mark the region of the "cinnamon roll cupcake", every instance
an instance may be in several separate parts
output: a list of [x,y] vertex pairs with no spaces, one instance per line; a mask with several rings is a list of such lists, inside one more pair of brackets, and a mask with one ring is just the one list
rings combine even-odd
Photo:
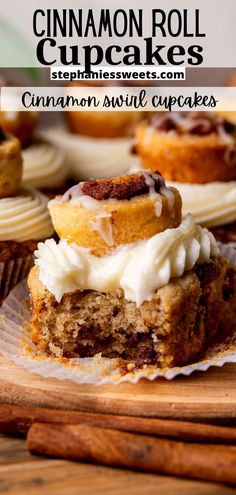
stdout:
[[219,240],[226,242],[236,240],[236,126],[213,112],[207,114],[203,112],[184,113],[180,112],[179,114],[173,113],[153,117],[148,124],[140,124],[136,132],[136,150],[140,154],[144,167],[153,168],[158,167],[168,180],[170,185],[178,189],[182,197],[184,214],[191,212],[198,223],[211,229]]
[[153,116],[149,122],[140,124],[136,130],[136,149],[141,158],[143,166],[148,169],[159,169],[164,174],[166,179],[186,183],[197,183],[201,184],[218,181],[224,182],[236,179],[236,127],[230,122],[223,119],[214,113],[196,112],[179,112]]
[[187,364],[200,356],[215,337],[228,335],[232,331],[236,309],[232,303],[235,292],[229,294],[230,274],[226,260],[220,255],[213,235],[206,229],[195,224],[190,214],[181,221],[181,201],[177,190],[166,187],[163,178],[157,173],[141,172],[133,175],[107,180],[92,180],[77,186],[61,198],[56,198],[49,205],[54,225],[61,239],[57,244],[54,239],[39,243],[34,266],[30,272],[28,280],[32,303],[32,315],[30,333],[37,354],[43,356],[74,358],[90,358],[98,354],[107,359],[120,358],[124,367],[143,367],[149,365],[163,368]]
[[181,222],[181,199],[177,190],[173,188],[167,188],[163,179],[158,172],[151,175],[146,172],[110,179],[90,180],[72,187],[63,197],[57,197],[49,203],[49,209],[55,229],[58,235],[69,242],[74,242],[80,245],[91,249],[94,254],[98,256],[109,254],[112,250],[120,245],[131,243],[151,236],[168,228],[176,228]]
[[33,254],[37,246],[38,241],[42,241],[53,235],[54,231],[47,207],[48,198],[38,191],[31,189],[20,189],[15,196],[0,198],[0,304],[12,288],[19,282],[26,277],[33,263],[34,258]]

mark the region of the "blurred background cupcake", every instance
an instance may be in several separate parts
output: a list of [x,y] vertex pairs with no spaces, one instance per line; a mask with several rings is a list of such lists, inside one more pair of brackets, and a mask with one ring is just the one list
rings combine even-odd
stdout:
[[[67,127],[61,126],[48,128],[46,132],[40,133],[44,138],[47,137],[52,142],[59,146],[64,150],[70,169],[70,177],[76,181],[90,178],[109,177],[125,173],[131,165],[137,162],[138,158],[131,153],[135,125],[143,118],[144,112],[135,111],[111,111],[107,112],[103,111],[69,111],[64,113]],[[105,93],[105,86],[97,83],[85,84],[72,83],[68,85],[69,89],[84,86],[99,86],[100,92],[103,88]]]
[[36,137],[30,146],[22,150],[23,162],[23,184],[28,187],[33,187],[41,190],[46,194],[51,197],[61,193],[67,190],[70,183],[68,182],[69,172],[68,164],[65,158],[65,154],[59,146],[42,138]]
[[[0,114],[0,125],[4,132],[8,133],[16,137],[20,141],[22,149],[26,147],[31,145],[33,138],[39,119],[39,113],[35,111],[24,112],[22,111],[5,111],[1,109]],[[8,86],[12,87],[18,84],[13,84],[8,80],[5,79],[1,73],[0,78],[0,87]]]
[[173,112],[161,115],[157,114],[145,123],[141,123],[137,126],[135,138],[135,148],[140,157],[143,168],[160,171],[170,184],[175,186],[181,194],[183,202],[183,213],[192,213],[198,223],[211,229],[216,237],[223,242],[236,241],[236,125],[213,112],[208,113],[204,112]]
[[[40,189],[51,196],[66,191],[69,185],[67,181],[69,174],[69,169],[65,159],[65,154],[58,144],[56,145],[50,142],[45,138],[41,138],[37,136],[40,113],[33,111],[6,111],[0,110],[0,124],[3,130],[19,139],[22,148],[23,168],[23,176],[22,181],[23,185]],[[1,77],[0,82],[1,86],[14,86]]]
[[49,213],[47,208],[48,198],[40,192],[31,188],[25,188],[21,187],[22,171],[22,157],[20,143],[15,137],[4,133],[1,128],[0,133],[0,304],[14,286],[19,282],[26,277],[33,263],[34,256],[33,254],[38,242],[52,236],[54,232]]
[[[228,119],[231,122],[235,124],[236,124],[236,111],[222,111],[218,113],[224,118]],[[233,72],[228,75],[228,76],[225,83],[226,87],[236,87],[236,72]]]

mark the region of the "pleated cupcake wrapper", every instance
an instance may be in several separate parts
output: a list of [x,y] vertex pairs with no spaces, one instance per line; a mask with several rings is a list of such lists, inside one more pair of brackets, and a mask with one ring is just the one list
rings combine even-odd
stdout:
[[11,290],[21,281],[25,278],[29,272],[31,267],[33,266],[34,258],[33,254],[24,257],[0,263],[0,303],[5,299]]
[[[152,381],[160,376],[169,380],[181,375],[187,376],[196,371],[205,371],[214,366],[220,367],[227,363],[236,363],[236,327],[234,334],[223,342],[208,349],[207,354],[202,360],[183,367],[161,369],[155,366],[147,366],[141,369],[136,369],[131,365],[124,368],[121,360],[104,358],[99,355],[89,358],[61,360],[54,358],[35,357],[35,348],[27,334],[27,329],[30,325],[29,298],[26,282],[23,281],[12,291],[4,302],[0,312],[0,351],[5,358],[23,366],[31,372],[45,377],[56,378],[60,380],[69,380],[81,384],[92,384],[96,385],[107,384],[117,384],[124,382],[137,383],[142,377]],[[236,265],[236,243],[228,245],[218,244],[223,255],[228,257],[231,265]]]

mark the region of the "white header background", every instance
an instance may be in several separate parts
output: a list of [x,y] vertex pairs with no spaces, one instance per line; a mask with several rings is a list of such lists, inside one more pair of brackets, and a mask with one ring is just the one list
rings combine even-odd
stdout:
[[[40,66],[35,55],[36,47],[41,38],[34,37],[32,26],[32,20],[34,9],[44,9],[55,8],[59,10],[63,8],[82,9],[86,10],[92,7],[95,17],[101,8],[108,8],[111,12],[116,9],[143,9],[144,23],[144,37],[151,37],[151,10],[159,8],[164,10],[177,9],[181,10],[185,8],[190,11],[189,28],[194,20],[193,13],[195,9],[200,8],[200,30],[206,33],[206,38],[191,38],[175,37],[164,38],[160,36],[154,40],[156,44],[169,46],[180,44],[186,47],[193,44],[201,44],[204,48],[204,62],[199,67],[236,67],[236,56],[235,52],[236,42],[236,0],[230,0],[176,0],[148,0],[146,3],[142,0],[88,0],[17,0],[0,1],[0,33],[6,31],[13,40],[18,44],[14,33],[16,30],[21,39],[25,40],[27,48],[22,55],[18,49],[10,50],[6,40],[4,47],[4,39],[8,40],[5,35],[1,44],[0,57],[0,67],[27,67]],[[77,44],[99,44],[105,48],[109,44],[118,44],[122,46],[129,44],[136,44],[141,47],[143,42],[138,37],[110,38],[106,35],[102,39],[94,38],[79,39],[75,37],[71,39],[57,38],[57,43],[70,45]],[[56,65],[60,65],[57,60]]]

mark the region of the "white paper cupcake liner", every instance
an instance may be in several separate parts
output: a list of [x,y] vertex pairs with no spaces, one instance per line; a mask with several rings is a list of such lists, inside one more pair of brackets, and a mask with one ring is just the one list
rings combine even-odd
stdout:
[[236,362],[236,333],[223,343],[208,350],[208,358],[186,366],[167,369],[160,369],[154,366],[146,366],[145,368],[138,370],[123,371],[121,363],[119,359],[109,359],[103,358],[99,355],[92,358],[71,359],[66,362],[51,358],[39,358],[31,357],[29,352],[34,353],[34,347],[30,339],[25,336],[25,327],[28,323],[29,317],[29,311],[27,311],[27,307],[29,300],[25,281],[13,290],[4,303],[0,315],[0,346],[1,352],[5,358],[25,367],[31,372],[36,373],[44,377],[51,377],[63,380],[68,379],[81,384],[87,383],[99,385],[102,384],[117,384],[123,382],[137,383],[142,377],[152,380],[158,377],[163,377],[169,380],[174,378],[179,375],[189,375],[194,371],[205,371],[212,366],[222,366],[226,363]]
[[[5,358],[25,367],[32,373],[36,373],[44,377],[58,378],[60,380],[71,380],[80,384],[92,384],[96,385],[107,384],[117,384],[123,382],[137,383],[142,377],[152,381],[158,377],[163,377],[170,380],[180,375],[188,376],[195,371],[205,371],[214,366],[220,367],[227,363],[232,363],[236,362],[236,327],[234,334],[226,339],[222,343],[215,345],[208,349],[207,354],[202,360],[185,366],[166,369],[161,369],[154,366],[146,366],[141,369],[132,368],[128,371],[129,366],[124,367],[120,359],[110,359],[104,358],[98,355],[92,358],[84,358],[65,360],[37,357],[34,356],[34,346],[31,341],[27,336],[27,326],[29,326],[30,312],[29,295],[26,282],[22,282],[12,291],[4,302],[0,312],[0,351]],[[228,257],[231,264],[236,265],[236,244],[226,246],[220,245],[221,253]]]

